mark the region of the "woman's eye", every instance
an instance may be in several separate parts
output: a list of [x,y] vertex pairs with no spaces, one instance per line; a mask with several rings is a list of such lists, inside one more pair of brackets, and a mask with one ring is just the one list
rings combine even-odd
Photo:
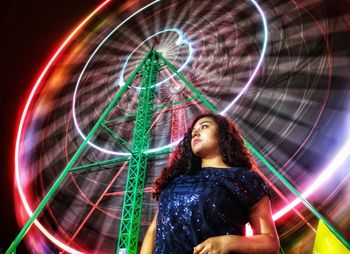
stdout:
[[202,124],[202,129],[207,128],[209,126],[205,124],[203,126]]

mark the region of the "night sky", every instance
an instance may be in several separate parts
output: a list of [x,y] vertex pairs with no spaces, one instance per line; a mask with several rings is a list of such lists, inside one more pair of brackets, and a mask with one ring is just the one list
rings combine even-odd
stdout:
[[[1,176],[0,193],[1,191],[0,253],[5,252],[20,230],[17,226],[14,209],[13,186],[14,160],[15,136],[19,118],[24,106],[25,101],[29,94],[30,90],[41,70],[46,64],[50,57],[73,28],[101,2],[96,0],[84,1],[85,0],[51,1],[38,0],[32,1],[1,0],[0,4],[1,40],[0,54],[1,58],[1,101],[1,149],[0,153],[1,159],[0,168]],[[24,253],[23,247],[18,249],[18,253]]]

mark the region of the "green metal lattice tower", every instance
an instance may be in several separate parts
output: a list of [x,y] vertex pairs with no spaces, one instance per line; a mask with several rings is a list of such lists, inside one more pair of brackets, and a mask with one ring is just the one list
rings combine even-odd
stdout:
[[157,82],[158,73],[160,68],[159,59],[156,51],[152,51],[150,55],[146,60],[142,74],[142,82],[136,116],[134,132],[132,141],[131,156],[129,163],[127,180],[124,198],[123,209],[120,224],[117,253],[125,252],[130,253],[136,253],[137,249],[139,234],[139,227],[141,219],[142,203],[145,181],[145,175],[147,167],[147,156],[144,152],[149,149],[150,138],[155,90],[155,86]]
[[[125,253],[132,254],[136,254],[138,247],[139,229],[141,220],[142,202],[145,180],[145,175],[147,168],[147,160],[149,156],[155,156],[155,154],[148,154],[144,153],[149,149],[150,136],[153,112],[164,107],[168,107],[194,99],[201,98],[204,103],[211,109],[215,109],[184,77],[177,72],[176,68],[169,63],[164,57],[153,49],[145,61],[142,73],[142,82],[137,111],[136,116],[134,133],[132,142],[131,155],[128,171],[128,175],[125,193],[118,241],[117,254],[121,254]],[[174,103],[164,105],[154,108],[154,103],[155,87],[160,69],[165,66],[170,69],[186,82],[188,87],[198,96]],[[170,152],[167,148],[156,154]]]
[[[214,106],[191,84],[182,76],[172,64],[165,59],[162,55],[152,48],[132,73],[128,79],[115,96],[91,130],[61,173],[57,178],[45,196],[21,230],[6,252],[6,254],[15,253],[17,247],[39,215],[59,188],[67,175],[71,172],[87,170],[98,167],[117,164],[123,162],[129,161],[128,174],[124,198],[122,214],[119,231],[117,253],[137,253],[143,194],[144,190],[146,169],[148,158],[155,157],[171,152],[172,149],[167,148],[154,152],[147,152],[149,147],[151,130],[152,118],[153,113],[161,109],[188,102],[192,100],[199,100],[205,104],[209,109],[216,112]],[[89,142],[94,136],[98,130],[102,130],[114,140],[130,152],[130,156],[120,156],[115,158],[84,165],[75,166],[75,164],[82,154]],[[154,98],[158,75],[161,68],[168,68],[185,83],[188,88],[196,95],[193,97],[154,107]],[[142,79],[137,111],[136,113],[111,120],[105,120],[123,94],[130,88],[137,75],[140,75]],[[111,130],[107,125],[122,119],[136,116],[133,136],[131,145],[116,133]]]

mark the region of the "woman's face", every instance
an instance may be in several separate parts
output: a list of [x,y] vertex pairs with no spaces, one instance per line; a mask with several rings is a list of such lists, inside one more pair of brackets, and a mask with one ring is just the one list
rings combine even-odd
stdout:
[[220,150],[218,138],[218,126],[212,118],[208,117],[205,117],[198,120],[195,124],[192,130],[191,148],[194,154],[201,158],[211,158],[220,155]]

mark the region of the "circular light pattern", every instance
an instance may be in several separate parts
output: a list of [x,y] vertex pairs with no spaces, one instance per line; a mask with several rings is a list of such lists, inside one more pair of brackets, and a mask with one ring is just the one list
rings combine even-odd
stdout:
[[[162,45],[157,50],[166,57],[172,57],[172,55],[182,51],[182,49],[178,47],[174,48],[171,44],[175,43],[179,47],[181,42],[188,45],[188,56],[185,55],[184,64],[177,70],[180,72],[188,65],[194,50],[191,44],[186,37],[184,32],[176,28],[168,28],[157,32],[148,37],[135,47],[134,49],[130,48],[131,53],[126,57],[125,63],[121,63],[123,67],[122,66],[120,77],[117,82],[119,86],[123,86],[125,83],[124,77],[125,69],[132,55],[148,42],[153,38],[165,32],[169,32],[171,31],[176,32],[179,37],[178,39],[169,40],[165,37],[162,41]],[[154,1],[141,9],[130,16],[123,22],[114,28],[102,41],[88,59],[78,79],[73,98],[73,117],[76,129],[77,129],[83,139],[86,139],[86,135],[82,132],[76,117],[75,106],[77,93],[81,80],[85,73],[85,70],[98,52],[109,39],[125,25],[128,25],[128,21],[140,14],[159,1]],[[238,100],[248,88],[254,79],[262,63],[266,49],[267,41],[267,26],[265,17],[263,12],[257,3],[253,0],[251,2],[261,16],[261,21],[263,25],[263,45],[261,50],[261,54],[257,63],[247,82],[241,90],[221,112],[221,114],[225,114]],[[89,145],[105,153],[117,155],[129,155],[131,154],[119,151],[105,149],[98,146],[89,141]],[[158,148],[153,148],[145,152],[155,152],[166,148],[173,147],[180,141],[176,141]],[[158,82],[156,86],[166,82],[175,76],[175,74],[171,74],[162,81]],[[137,65],[133,64],[131,68],[132,71]],[[197,40],[193,43],[199,44],[201,40]],[[146,55],[147,47],[142,56],[143,57]],[[138,58],[138,62],[142,60]],[[171,48],[168,47],[170,43]],[[136,88],[140,88],[137,85]]]
[[[179,38],[174,42],[169,42],[170,46],[170,48],[167,48],[159,50],[159,53],[167,55],[168,52],[180,50],[178,49],[174,50],[174,46],[170,44],[173,43],[178,47],[182,45],[182,44],[186,44],[188,47],[189,54],[185,62],[177,71],[180,72],[184,69],[189,62],[193,51],[191,44],[186,40],[184,35],[180,30],[176,29],[166,29],[164,30],[156,33],[148,38],[135,48],[127,58],[121,72],[121,76],[118,82],[119,86],[123,86],[125,84],[124,77],[124,72],[129,60],[133,53],[142,45],[146,42],[159,35],[165,32],[174,32],[178,34]],[[171,78],[175,76],[175,74],[172,74],[171,76],[157,83],[155,86],[158,86],[167,81]],[[139,87],[133,87],[139,89],[141,88]]]
[[[43,71],[35,85],[23,113],[16,143],[16,180],[22,203],[28,214],[37,206],[49,188],[73,155],[89,131],[120,88],[152,46],[166,57],[196,89],[222,113],[235,119],[247,140],[257,149],[299,190],[304,190],[309,199],[322,207],[331,201],[323,196],[336,197],[338,201],[346,200],[346,195],[340,195],[348,177],[341,165],[348,154],[345,139],[347,129],[342,117],[347,107],[349,73],[345,70],[349,63],[348,47],[342,47],[337,36],[341,36],[345,44],[349,39],[349,27],[342,19],[349,14],[345,11],[337,16],[330,12],[330,3],[303,0],[303,5],[295,1],[267,1],[260,3],[253,1],[221,1],[215,4],[209,1],[166,1],[117,3],[106,1],[69,36]],[[115,250],[127,173],[127,162],[111,166],[100,166],[93,169],[71,173],[39,219],[35,223],[44,234],[60,248],[68,252],[89,252],[108,253]],[[184,132],[193,117],[205,109],[205,105],[168,69],[161,68],[154,101],[156,110],[152,120],[150,152],[174,145]],[[100,130],[76,164],[83,165],[114,158],[118,155],[128,155],[138,101],[140,76],[120,99],[109,117],[109,128],[127,142],[122,145]],[[149,160],[140,235],[140,241],[157,207],[150,194],[153,179],[167,163],[167,156]],[[306,240],[313,234],[313,225],[305,223],[306,211],[298,206],[298,214],[282,224],[279,229],[285,253],[293,250],[288,239],[301,230]],[[272,202],[276,216],[293,208],[297,203],[283,184],[261,165],[276,194]],[[342,223],[347,207],[337,207],[337,217],[332,218],[332,208],[325,211],[337,224]],[[321,191],[317,185],[311,183],[318,178],[326,186]],[[183,104],[162,108],[161,105],[184,100]],[[24,222],[26,218],[18,207],[19,218]],[[152,45],[154,36],[159,37],[160,44]],[[336,136],[333,131],[334,125],[342,135]],[[37,241],[34,237],[28,236],[32,244]],[[317,189],[318,197],[310,196]],[[292,204],[284,209],[285,202]],[[344,160],[337,160],[341,154]],[[331,195],[326,191],[332,189]]]

